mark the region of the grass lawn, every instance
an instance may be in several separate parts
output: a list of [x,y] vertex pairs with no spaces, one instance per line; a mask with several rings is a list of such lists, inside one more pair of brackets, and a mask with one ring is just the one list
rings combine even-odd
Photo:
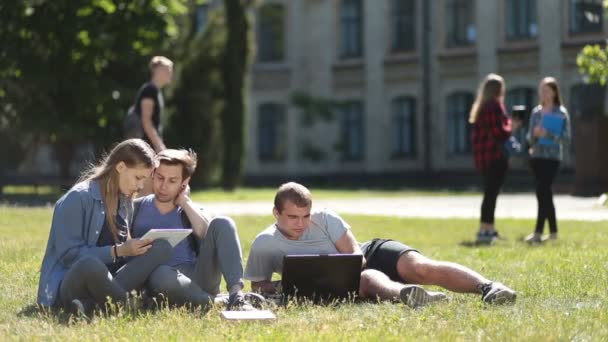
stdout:
[[[38,273],[47,238],[52,212],[50,208],[11,208],[0,205],[0,340],[54,339],[59,340],[139,340],[143,339],[212,341],[219,340],[447,340],[608,340],[608,299],[606,295],[608,280],[608,222],[597,223],[568,221],[560,222],[561,236],[556,244],[531,247],[517,241],[532,229],[532,220],[499,220],[501,231],[508,239],[493,247],[464,248],[460,243],[473,238],[476,220],[432,220],[355,216],[345,216],[361,241],[378,236],[399,239],[417,248],[432,258],[454,261],[468,266],[493,279],[499,280],[519,291],[517,304],[510,306],[491,306],[482,304],[477,295],[449,294],[452,301],[414,310],[399,304],[345,304],[335,307],[305,306],[276,309],[278,321],[271,323],[250,322],[232,323],[224,321],[219,317],[219,309],[214,309],[205,315],[180,309],[131,314],[125,313],[103,318],[98,316],[89,324],[79,321],[66,323],[51,315],[42,313],[32,308],[37,290]],[[255,234],[272,222],[272,217],[241,217],[235,218],[239,226],[245,257]]]
[[[480,192],[470,191],[440,190],[428,190],[410,189],[404,188],[392,190],[352,189],[332,189],[314,188],[314,196],[316,199],[339,198],[359,198],[382,197],[425,196],[450,195],[478,195]],[[276,188],[245,188],[247,187],[228,192],[219,188],[215,188],[199,190],[193,190],[191,197],[198,202],[229,201],[268,201],[273,198],[276,192]],[[44,186],[37,187],[29,186],[8,186],[3,189],[4,195],[9,201],[16,202],[20,200],[25,201],[29,198],[35,198],[39,203],[42,196],[50,205],[64,193],[58,187]],[[0,205],[3,203],[0,197]]]

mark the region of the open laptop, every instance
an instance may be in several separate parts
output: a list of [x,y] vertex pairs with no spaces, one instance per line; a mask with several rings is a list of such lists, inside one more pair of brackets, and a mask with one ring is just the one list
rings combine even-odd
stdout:
[[362,255],[344,254],[328,254],[324,255],[286,255],[283,260],[282,283],[283,295],[293,298],[307,298],[316,302],[336,299],[353,298],[358,295],[359,291],[360,277],[362,261]]

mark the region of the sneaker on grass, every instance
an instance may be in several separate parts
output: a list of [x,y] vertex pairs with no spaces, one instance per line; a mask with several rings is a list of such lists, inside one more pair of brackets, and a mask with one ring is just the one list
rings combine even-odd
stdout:
[[504,304],[515,303],[517,295],[516,292],[502,284],[497,282],[491,282],[487,283],[478,285],[482,296],[482,300],[487,303],[492,304]]
[[415,308],[427,305],[428,304],[439,301],[447,300],[447,296],[441,292],[434,292],[428,291],[421,287],[416,285],[409,285],[400,290],[400,299],[403,303],[412,308]]

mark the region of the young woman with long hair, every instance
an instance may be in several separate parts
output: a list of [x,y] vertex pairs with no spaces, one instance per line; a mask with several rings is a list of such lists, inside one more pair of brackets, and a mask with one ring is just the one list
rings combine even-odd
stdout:
[[44,307],[66,309],[78,314],[84,314],[96,304],[104,304],[109,297],[114,303],[125,303],[130,291],[140,289],[152,271],[159,265],[167,261],[171,255],[171,246],[165,241],[131,239],[130,232],[133,211],[132,198],[143,186],[144,182],[151,174],[155,165],[154,152],[149,145],[140,139],[130,139],[117,144],[99,164],[88,170],[72,188],[58,200],[55,206],[46,250],[42,263],[37,302]]
[[[531,243],[539,243],[548,239],[553,240],[557,239],[557,225],[556,214],[553,199],[552,185],[558,170],[560,163],[563,159],[564,147],[570,140],[570,121],[568,113],[563,104],[557,80],[552,77],[544,77],[539,84],[539,105],[533,110],[530,119],[527,138],[530,144],[530,165],[535,178],[538,209],[535,231],[526,237],[525,241]],[[549,119],[561,126],[561,132],[553,131],[544,126]],[[545,221],[548,221],[550,232],[548,237],[542,237]]]
[[476,168],[482,174],[484,194],[481,209],[480,225],[476,241],[480,243],[493,243],[499,236],[494,224],[494,215],[497,197],[503,184],[508,166],[508,157],[504,149],[504,145],[514,129],[520,126],[518,119],[513,121],[507,116],[504,104],[505,86],[504,78],[495,74],[489,74],[480,84],[476,99],[470,112],[469,121],[473,126],[472,136],[473,144],[473,151]]

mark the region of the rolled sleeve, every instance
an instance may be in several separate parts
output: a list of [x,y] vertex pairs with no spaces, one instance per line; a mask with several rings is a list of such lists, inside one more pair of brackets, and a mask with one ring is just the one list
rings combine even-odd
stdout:
[[338,214],[331,210],[325,209],[325,213],[326,225],[329,236],[331,240],[334,244],[351,228],[349,224],[338,215]]

